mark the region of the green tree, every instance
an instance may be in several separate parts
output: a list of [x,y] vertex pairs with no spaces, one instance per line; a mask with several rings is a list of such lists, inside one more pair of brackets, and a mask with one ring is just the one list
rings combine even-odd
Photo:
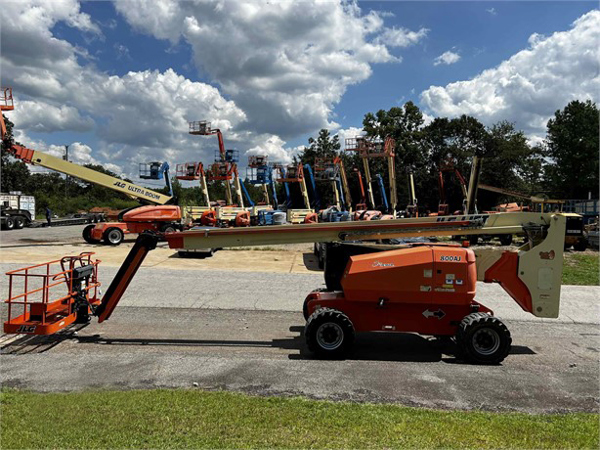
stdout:
[[314,166],[316,158],[333,158],[338,155],[338,153],[341,147],[338,135],[331,136],[329,130],[325,129],[321,129],[317,138],[310,137],[308,140],[308,147],[305,147],[303,151],[300,155],[300,161],[304,164],[308,164],[312,167]]
[[13,134],[13,130],[14,124],[3,115],[6,126],[7,132],[4,139],[1,143],[0,169],[1,173],[1,177],[0,187],[1,191],[6,193],[12,191],[25,191],[30,172],[25,163],[11,157],[8,149],[14,141]]
[[599,112],[596,104],[589,100],[584,102],[575,100],[571,102],[562,110],[556,110],[554,118],[550,119],[547,125],[546,149],[545,154],[550,161],[546,168],[547,185],[550,192],[557,196],[565,198],[587,198],[589,192],[598,199],[599,173]]
[[[408,172],[413,170],[416,186],[423,186],[429,177],[427,173],[427,155],[422,146],[424,120],[423,115],[419,108],[412,102],[408,102],[401,107],[393,107],[388,110],[380,110],[375,113],[367,113],[363,120],[363,127],[368,137],[384,139],[389,136],[395,139],[395,163],[397,192],[399,201],[399,207],[403,207],[408,200]],[[386,188],[389,192],[389,184],[387,174],[387,162],[383,159],[376,158],[369,161],[372,174],[382,174],[385,181]],[[358,157],[354,163],[360,167]],[[379,189],[375,189],[376,194]]]

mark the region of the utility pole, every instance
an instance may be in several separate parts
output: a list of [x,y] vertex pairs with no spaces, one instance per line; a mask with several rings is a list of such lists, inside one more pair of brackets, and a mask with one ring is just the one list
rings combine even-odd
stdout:
[[[68,194],[67,189],[68,191],[68,185],[69,177],[67,174],[65,177],[65,197],[66,199]],[[68,162],[69,160],[68,153],[69,149],[69,145],[65,145],[65,154],[63,158],[64,160]]]

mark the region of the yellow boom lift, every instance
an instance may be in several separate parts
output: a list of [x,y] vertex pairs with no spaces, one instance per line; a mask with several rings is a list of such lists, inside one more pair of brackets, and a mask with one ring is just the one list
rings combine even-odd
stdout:
[[[147,231],[175,231],[182,228],[182,213],[179,206],[167,204],[175,201],[174,197],[131,183],[120,178],[114,177],[26,147],[10,143],[7,149],[12,156],[29,164],[35,165],[49,169],[95,184],[109,188],[145,203],[149,203],[157,206],[146,205],[123,211],[119,216],[119,222],[108,222],[89,225],[83,230],[83,238],[90,243],[102,242],[112,245],[117,245],[121,243],[125,234]],[[149,163],[148,177],[155,179],[163,176],[170,191],[170,182],[168,176],[168,163]],[[12,88],[1,88],[0,104],[3,110],[13,109]],[[3,141],[6,133],[4,120],[0,114],[0,127]]]

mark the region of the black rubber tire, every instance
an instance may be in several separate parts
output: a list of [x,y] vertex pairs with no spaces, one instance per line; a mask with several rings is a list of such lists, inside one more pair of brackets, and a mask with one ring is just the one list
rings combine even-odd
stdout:
[[6,230],[10,230],[14,229],[15,225],[14,220],[12,217],[7,217],[5,223],[5,228]]
[[308,310],[308,305],[309,297],[307,296],[304,301],[302,310],[305,321],[308,321],[309,317]]
[[108,245],[112,245],[114,246],[118,245],[123,242],[124,238],[124,233],[120,228],[114,227],[110,227],[104,231],[103,238],[103,242]]
[[576,251],[584,251],[587,249],[588,245],[587,239],[583,238],[573,245],[573,249]]
[[14,228],[17,229],[23,229],[25,225],[25,218],[21,216],[15,216],[14,219]]
[[513,240],[513,235],[511,234],[501,234],[503,235],[499,235],[498,237],[500,241],[501,245],[506,246],[511,245]]
[[331,359],[342,358],[351,349],[355,336],[354,326],[350,320],[343,312],[329,308],[321,308],[313,313],[308,319],[306,324],[304,333],[308,349],[320,357]]
[[485,313],[473,313],[464,317],[459,326],[455,337],[457,348],[457,357],[471,363],[480,364],[498,364],[502,362],[510,352],[512,340],[509,330],[503,322],[498,318]]
[[161,232],[164,233],[172,233],[177,231],[177,227],[174,225],[170,224],[166,224],[161,227]]
[[85,241],[90,244],[97,244],[99,241],[91,237],[91,231],[95,228],[95,224],[90,224],[85,227],[82,232],[82,236]]
[[470,235],[468,238],[469,244],[470,246],[474,246],[478,244],[479,240],[479,237],[476,235]]

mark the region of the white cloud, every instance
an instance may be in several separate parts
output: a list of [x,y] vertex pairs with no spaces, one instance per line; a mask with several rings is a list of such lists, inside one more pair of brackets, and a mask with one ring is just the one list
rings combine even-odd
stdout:
[[493,8],[486,9],[486,12],[490,13],[489,14],[494,16],[498,14],[497,13],[496,9],[492,7]]
[[[92,155],[93,151],[91,147],[80,142],[73,142],[68,144],[69,160],[74,163],[82,165],[87,164],[99,164],[119,175],[123,174],[123,170],[121,166],[108,162],[100,161]],[[15,139],[26,147],[34,149],[58,158],[64,159],[66,150],[64,145],[46,144],[44,141],[31,139],[27,134],[20,130],[15,130]],[[49,170],[38,166],[28,166],[32,172],[49,172]]]
[[446,65],[450,65],[455,63],[459,61],[461,57],[460,56],[459,54],[451,51],[447,51],[445,52],[434,59],[434,65],[436,66],[441,64]]
[[[102,38],[100,29],[90,16],[82,12],[76,0],[51,1],[25,0],[18,2],[4,2],[0,11],[2,49],[1,58],[3,83],[13,86],[17,100],[16,109],[8,114],[21,132],[87,131],[93,126],[98,139],[93,148],[75,150],[79,162],[93,161],[120,168],[128,176],[135,179],[138,162],[168,159],[173,165],[179,162],[201,160],[209,165],[216,147],[216,137],[188,136],[187,121],[208,119],[223,130],[228,148],[235,147],[242,151],[262,147],[283,160],[298,150],[285,147],[285,138],[315,131],[323,127],[336,128],[337,124],[331,119],[333,108],[350,85],[361,82],[371,76],[371,64],[399,61],[377,37],[386,31],[382,16],[376,12],[362,13],[356,3],[334,2],[226,3],[219,2],[131,1],[116,4],[118,10],[135,28],[170,41],[174,49],[180,41],[191,44],[196,65],[219,84],[220,88],[187,79],[171,69],[130,72],[122,76],[110,76],[98,70],[87,51],[53,35],[52,29],[59,23],[67,24],[87,36]],[[61,149],[36,140],[31,146],[56,153]],[[100,24],[109,29],[117,24]]]
[[285,142],[276,136],[270,136],[267,140],[260,144],[249,149],[246,153],[247,156],[254,155],[267,155],[269,163],[277,163],[288,164],[292,162],[292,158],[303,150],[305,146],[300,146],[292,148],[285,148]]
[[[181,38],[191,45],[196,65],[211,76],[247,115],[247,128],[262,133],[276,134],[285,138],[311,132],[323,127],[333,128],[337,125],[330,120],[331,111],[350,85],[366,80],[371,74],[371,64],[398,61],[374,36],[384,30],[382,17],[374,11],[363,15],[357,4],[336,1],[320,2],[271,2],[267,1],[237,2],[181,2],[166,0],[151,2],[138,0],[116,2],[116,8],[131,25],[158,38],[170,40],[175,45]],[[418,38],[409,33],[405,38],[410,41]]]
[[[131,72],[123,76],[109,76],[95,69],[93,65],[81,65],[77,57],[82,52],[68,42],[55,38],[50,30],[60,20],[75,25],[87,32],[95,29],[88,16],[79,14],[79,5],[75,2],[35,2],[8,2],[0,9],[1,33],[3,47],[0,57],[3,84],[12,85],[15,96],[15,110],[8,113],[24,143],[28,142],[36,149],[55,153],[62,151],[62,147],[49,146],[40,141],[29,141],[22,132],[87,131],[95,127],[99,140],[97,148],[80,154],[75,150],[77,163],[93,162],[122,167],[127,176],[135,177],[139,161],[171,159],[172,164],[186,160],[213,160],[214,139],[188,136],[188,121],[210,119],[226,133],[229,141],[239,140],[242,134],[231,129],[245,121],[245,113],[230,100],[226,100],[215,87],[203,83],[193,82],[171,70]],[[267,137],[243,135],[251,144],[253,140]]]
[[341,150],[345,150],[345,143],[347,138],[354,138],[358,136],[364,135],[365,133],[361,127],[349,127],[347,128],[338,130],[336,134],[338,135],[339,141],[341,145]]
[[598,54],[598,44],[600,40],[600,11],[591,11],[576,20],[570,30],[555,33],[548,37],[533,34],[528,48],[517,53],[496,67],[486,70],[470,80],[451,83],[445,86],[432,86],[421,94],[422,103],[437,115],[445,116],[472,115],[489,125],[500,120],[509,120],[529,134],[530,138],[544,136],[547,121],[557,109],[563,108],[568,102],[577,99],[598,101],[600,89]]
[[19,128],[26,129],[38,132],[50,132],[70,130],[83,132],[91,130],[95,124],[91,118],[81,116],[78,109],[71,106],[64,105],[57,107],[43,101],[32,101],[28,100],[22,101],[15,95],[15,104],[19,106],[10,114],[12,121],[18,124]]
[[422,28],[417,31],[412,31],[405,28],[397,28],[387,28],[377,39],[377,41],[392,47],[407,47],[415,44],[425,38],[430,30],[426,28]]

